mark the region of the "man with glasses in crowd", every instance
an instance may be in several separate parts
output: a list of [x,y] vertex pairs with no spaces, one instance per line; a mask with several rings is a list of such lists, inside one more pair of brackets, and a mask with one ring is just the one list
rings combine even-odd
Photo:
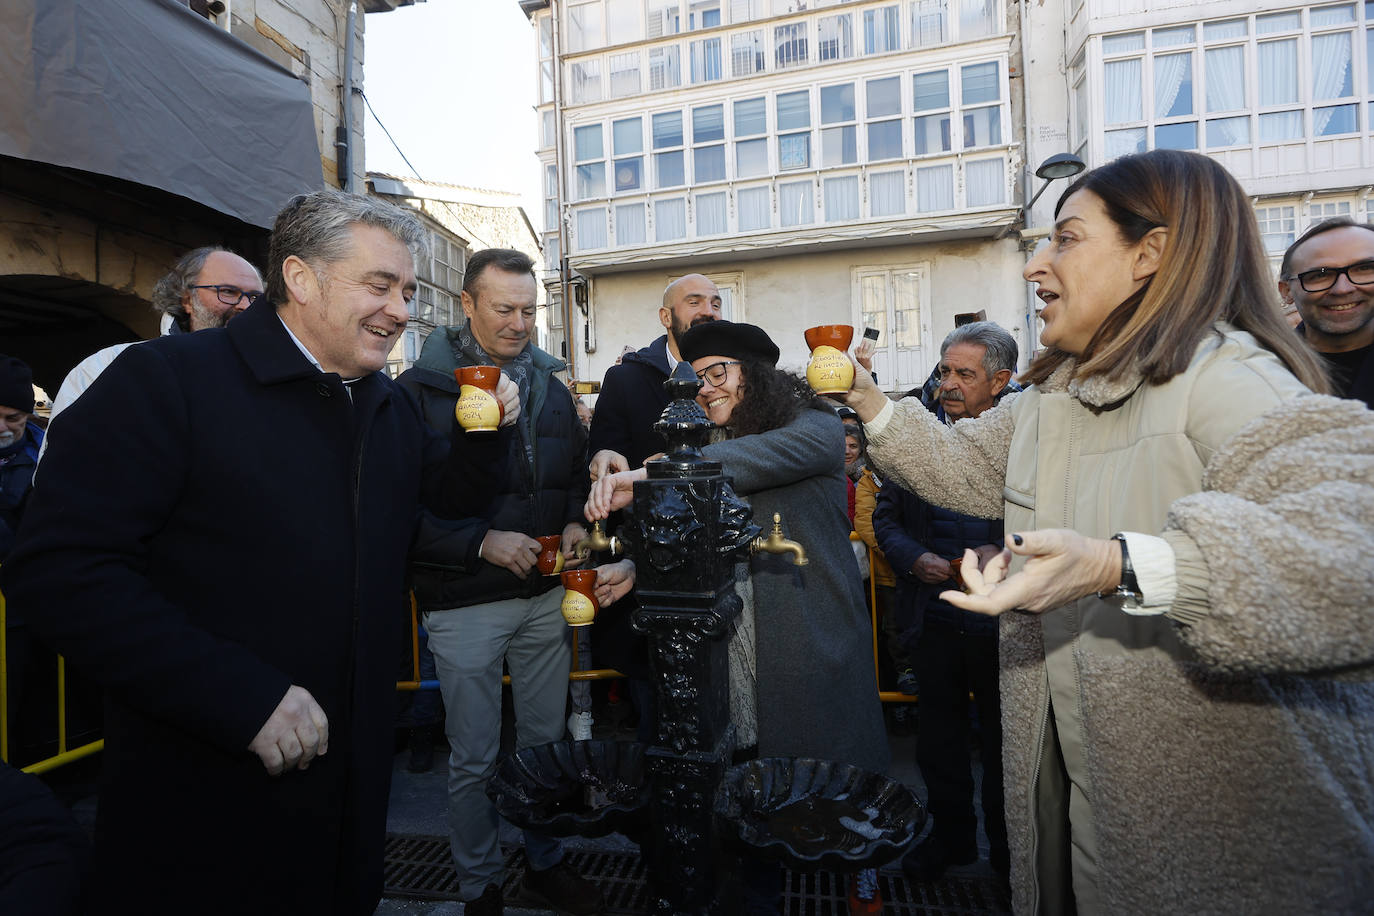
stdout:
[[[208,246],[195,249],[182,256],[170,271],[155,285],[152,296],[154,309],[162,314],[162,334],[166,336],[222,327],[248,307],[263,291],[263,282],[256,268],[245,259],[223,248]],[[84,392],[130,343],[122,343],[100,350],[83,360],[68,374],[52,404],[50,418],[55,418]]]
[[1286,251],[1280,267],[1278,289],[1285,303],[1294,305],[1303,320],[1297,327],[1307,341],[1326,361],[1337,396],[1361,400],[1374,408],[1374,225],[1356,223],[1348,217],[1337,217],[1313,225]]

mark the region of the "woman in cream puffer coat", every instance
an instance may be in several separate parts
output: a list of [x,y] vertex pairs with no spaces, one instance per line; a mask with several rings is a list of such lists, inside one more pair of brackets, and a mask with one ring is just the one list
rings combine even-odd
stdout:
[[1120,159],[1080,178],[1061,198],[1052,243],[1025,268],[1044,302],[1044,352],[1027,371],[1029,389],[973,420],[944,428],[918,405],[888,403],[862,372],[847,400],[866,422],[872,459],[881,469],[925,498],[962,512],[1005,518],[1010,551],[966,577],[975,595],[945,594],[953,604],[1002,615],[1000,631],[1005,783],[1017,913],[1369,913],[1374,884],[1374,416],[1361,404],[1313,394],[1327,388],[1319,365],[1282,323],[1248,200],[1221,166],[1194,154],[1160,151]]

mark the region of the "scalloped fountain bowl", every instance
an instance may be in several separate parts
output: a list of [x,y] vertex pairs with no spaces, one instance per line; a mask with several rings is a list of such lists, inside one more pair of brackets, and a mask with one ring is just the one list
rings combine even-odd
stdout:
[[524,749],[503,758],[487,785],[487,794],[503,817],[518,827],[535,829],[548,835],[598,837],[617,831],[631,836],[645,822],[651,791],[644,765],[645,744],[632,742],[566,740]]
[[719,834],[740,844],[750,859],[783,862],[795,868],[846,870],[879,866],[898,857],[925,825],[926,811],[909,789],[898,782],[851,765],[816,759],[775,757],[757,759],[727,769],[714,803]]

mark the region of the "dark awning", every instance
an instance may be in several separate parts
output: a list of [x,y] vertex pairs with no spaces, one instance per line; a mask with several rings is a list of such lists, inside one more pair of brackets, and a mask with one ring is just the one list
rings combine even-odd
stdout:
[[257,226],[270,227],[277,211],[293,196],[324,185],[309,87],[275,63],[173,0],[5,0],[0,5],[0,154],[107,175],[172,192]]

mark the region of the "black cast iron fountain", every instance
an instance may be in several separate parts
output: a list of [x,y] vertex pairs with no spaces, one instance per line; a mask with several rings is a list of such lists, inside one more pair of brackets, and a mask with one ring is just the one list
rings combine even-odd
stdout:
[[599,836],[616,830],[639,843],[649,872],[653,913],[703,915],[733,912],[732,873],[741,860],[779,861],[795,869],[830,868],[849,870],[880,865],[897,857],[924,825],[925,813],[908,788],[883,776],[840,762],[773,756],[729,767],[736,736],[729,720],[727,646],[730,625],[743,606],[734,589],[736,563],[757,550],[791,554],[798,566],[807,563],[802,546],[783,537],[777,515],[769,538],[761,537],[749,506],[735,495],[719,463],[701,455],[712,425],[693,398],[701,384],[684,362],[666,384],[672,398],[656,427],[670,444],[666,455],[647,463],[647,480],[638,482],[619,539],[606,539],[598,526],[584,547],[627,554],[636,561],[638,607],[631,624],[648,639],[658,706],[657,735],[651,748],[635,742],[567,741],[521,750],[502,759],[487,789],[502,815],[516,825],[560,836]]

